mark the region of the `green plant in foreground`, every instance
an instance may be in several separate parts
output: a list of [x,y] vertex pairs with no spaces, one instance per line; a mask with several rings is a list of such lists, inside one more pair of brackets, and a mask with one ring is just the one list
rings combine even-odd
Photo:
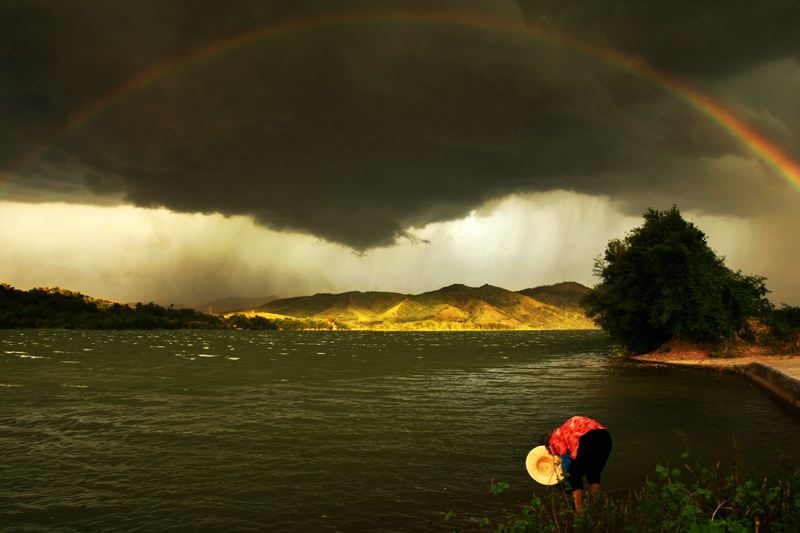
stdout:
[[[800,469],[784,465],[774,472],[746,471],[735,460],[731,472],[724,473],[718,462],[714,467],[696,461],[674,469],[667,463],[660,463],[655,470],[655,481],[647,480],[642,489],[610,494],[602,493],[579,514],[573,511],[570,500],[563,492],[551,492],[543,497],[534,495],[530,505],[518,505],[514,510],[506,510],[503,521],[493,523],[485,518],[477,525],[479,529],[500,532],[655,532],[793,532],[800,531]],[[500,495],[509,488],[507,483],[492,483],[491,493]]]

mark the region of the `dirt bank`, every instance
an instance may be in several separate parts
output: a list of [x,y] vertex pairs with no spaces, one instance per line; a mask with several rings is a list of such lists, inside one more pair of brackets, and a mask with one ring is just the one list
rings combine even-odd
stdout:
[[798,355],[775,354],[775,352],[767,347],[750,345],[738,345],[720,357],[715,357],[711,355],[717,353],[713,347],[688,343],[680,341],[671,341],[652,353],[634,356],[629,359],[644,363],[726,367],[732,365],[742,365],[757,362],[764,362],[783,361],[800,358]]

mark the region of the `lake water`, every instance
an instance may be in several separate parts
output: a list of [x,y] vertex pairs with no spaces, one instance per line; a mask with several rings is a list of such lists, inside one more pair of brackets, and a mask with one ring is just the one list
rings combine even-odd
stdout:
[[461,521],[499,514],[503,501],[488,492],[493,479],[511,484],[506,500],[525,502],[547,490],[528,477],[523,461],[542,433],[553,429],[575,413],[592,417],[609,427],[615,444],[603,478],[604,491],[641,486],[660,460],[678,460],[685,447],[679,432],[684,434],[693,456],[715,462],[733,460],[733,436],[737,437],[740,457],[773,464],[782,452],[792,464],[800,465],[800,420],[741,377],[692,370],[640,366],[611,361],[605,335],[596,331],[447,332],[0,331],[0,527],[1,531],[434,531],[451,508]]

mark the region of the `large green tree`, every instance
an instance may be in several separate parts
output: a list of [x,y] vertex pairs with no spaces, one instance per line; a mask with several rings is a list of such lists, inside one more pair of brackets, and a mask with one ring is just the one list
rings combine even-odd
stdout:
[[644,225],[633,230],[623,239],[614,239],[609,242],[604,254],[595,261],[594,273],[602,280],[579,301],[586,313],[616,341],[633,353],[652,351],[668,340],[676,338],[699,342],[718,342],[735,334],[749,317],[759,316],[773,307],[765,297],[768,291],[761,276],[744,275],[725,266],[724,259],[717,256],[707,244],[705,234],[693,224],[684,220],[677,207],[664,211],[649,209],[644,213]]

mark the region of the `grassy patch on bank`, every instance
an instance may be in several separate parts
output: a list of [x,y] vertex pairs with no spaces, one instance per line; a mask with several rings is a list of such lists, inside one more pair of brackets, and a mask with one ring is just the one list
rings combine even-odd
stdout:
[[[677,468],[663,462],[656,466],[654,482],[648,479],[642,488],[610,494],[600,493],[594,502],[589,502],[579,515],[573,510],[571,498],[561,491],[551,492],[544,496],[534,495],[530,504],[509,506],[503,501],[504,519],[492,521],[486,518],[476,523],[455,525],[455,515],[452,511],[444,520],[452,522],[454,532],[477,531],[510,532],[680,532],[800,532],[800,469],[783,464],[769,471],[764,468],[746,468],[735,461],[729,472],[723,472],[719,463],[711,467],[697,460]],[[501,497],[509,484],[493,482],[491,491]]]

